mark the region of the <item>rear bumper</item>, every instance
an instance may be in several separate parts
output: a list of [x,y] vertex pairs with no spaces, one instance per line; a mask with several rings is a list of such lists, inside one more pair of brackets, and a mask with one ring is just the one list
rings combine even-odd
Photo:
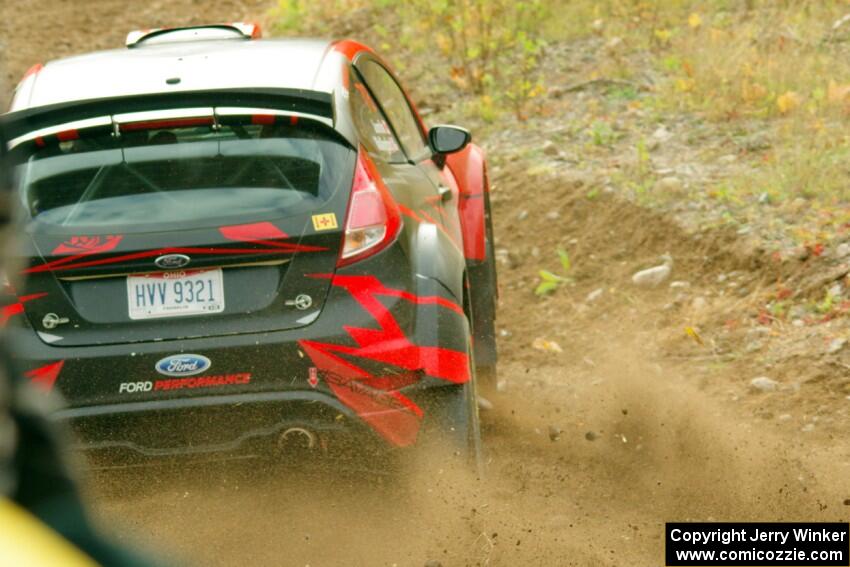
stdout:
[[[438,280],[414,276],[410,282],[400,277],[384,281],[351,268],[346,275],[336,274],[323,310],[312,324],[294,330],[154,342],[81,347],[49,346],[40,341],[31,329],[17,328],[15,347],[27,375],[42,388],[55,390],[64,397],[67,406],[54,416],[72,423],[83,446],[92,449],[124,449],[149,456],[237,450],[265,438],[274,438],[290,426],[309,427],[315,431],[375,438],[385,445],[404,446],[414,444],[428,404],[428,390],[461,384],[469,377],[466,350],[467,321],[455,299]],[[208,369],[198,375],[164,376],[155,369],[163,357],[195,353],[212,361]]]
[[98,457],[131,457],[154,458],[211,454],[224,455],[244,455],[271,454],[278,450],[286,450],[284,435],[293,430],[307,431],[314,441],[316,450],[349,449],[355,443],[364,449],[379,449],[383,443],[351,410],[337,400],[319,392],[288,391],[194,397],[63,409],[54,414],[54,419],[70,423],[76,435],[76,449],[86,451]]

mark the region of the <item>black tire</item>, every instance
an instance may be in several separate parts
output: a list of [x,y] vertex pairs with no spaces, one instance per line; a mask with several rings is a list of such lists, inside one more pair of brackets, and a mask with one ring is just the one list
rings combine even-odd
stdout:
[[[484,464],[477,396],[477,381],[473,356],[469,356],[471,380],[463,384],[446,386],[434,389],[426,407],[426,412],[417,448],[418,456],[426,458],[430,463],[434,457],[444,461],[454,463],[461,467],[470,469],[479,477],[483,474]],[[468,345],[471,354],[471,340]]]

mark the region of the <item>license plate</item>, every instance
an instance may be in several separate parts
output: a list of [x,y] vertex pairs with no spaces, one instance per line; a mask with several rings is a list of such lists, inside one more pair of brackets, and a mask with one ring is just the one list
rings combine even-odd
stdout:
[[127,276],[129,316],[132,320],[220,313],[225,308],[222,270],[217,268],[208,270],[188,270]]

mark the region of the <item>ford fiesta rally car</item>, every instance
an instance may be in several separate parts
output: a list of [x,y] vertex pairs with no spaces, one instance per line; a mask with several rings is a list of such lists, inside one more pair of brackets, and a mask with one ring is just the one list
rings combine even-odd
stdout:
[[486,169],[483,154],[465,130],[450,125],[426,129],[409,97],[379,55],[355,41],[261,40],[254,24],[230,24],[132,32],[125,49],[87,54],[33,67],[17,87],[10,112],[4,117],[24,221],[24,285],[11,284],[13,298],[1,312],[29,378],[42,389],[59,391],[68,403],[55,417],[71,422],[85,450],[146,456],[254,450],[268,441],[327,447],[340,438],[391,447],[412,447],[430,434],[455,441],[456,454],[481,459],[475,378],[493,380],[496,356],[493,332],[496,288]]

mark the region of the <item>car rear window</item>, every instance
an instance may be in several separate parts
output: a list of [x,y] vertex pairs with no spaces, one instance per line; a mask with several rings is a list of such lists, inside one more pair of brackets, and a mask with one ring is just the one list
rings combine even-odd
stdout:
[[278,218],[302,213],[319,208],[341,188],[350,186],[356,152],[322,126],[303,121],[298,125],[237,123],[183,127],[147,127],[123,132],[118,136],[104,132],[36,147],[19,162],[18,173],[21,199],[30,218],[38,224],[65,228],[103,230],[120,227],[123,232],[140,232],[178,225],[182,228],[209,226],[241,219]]

